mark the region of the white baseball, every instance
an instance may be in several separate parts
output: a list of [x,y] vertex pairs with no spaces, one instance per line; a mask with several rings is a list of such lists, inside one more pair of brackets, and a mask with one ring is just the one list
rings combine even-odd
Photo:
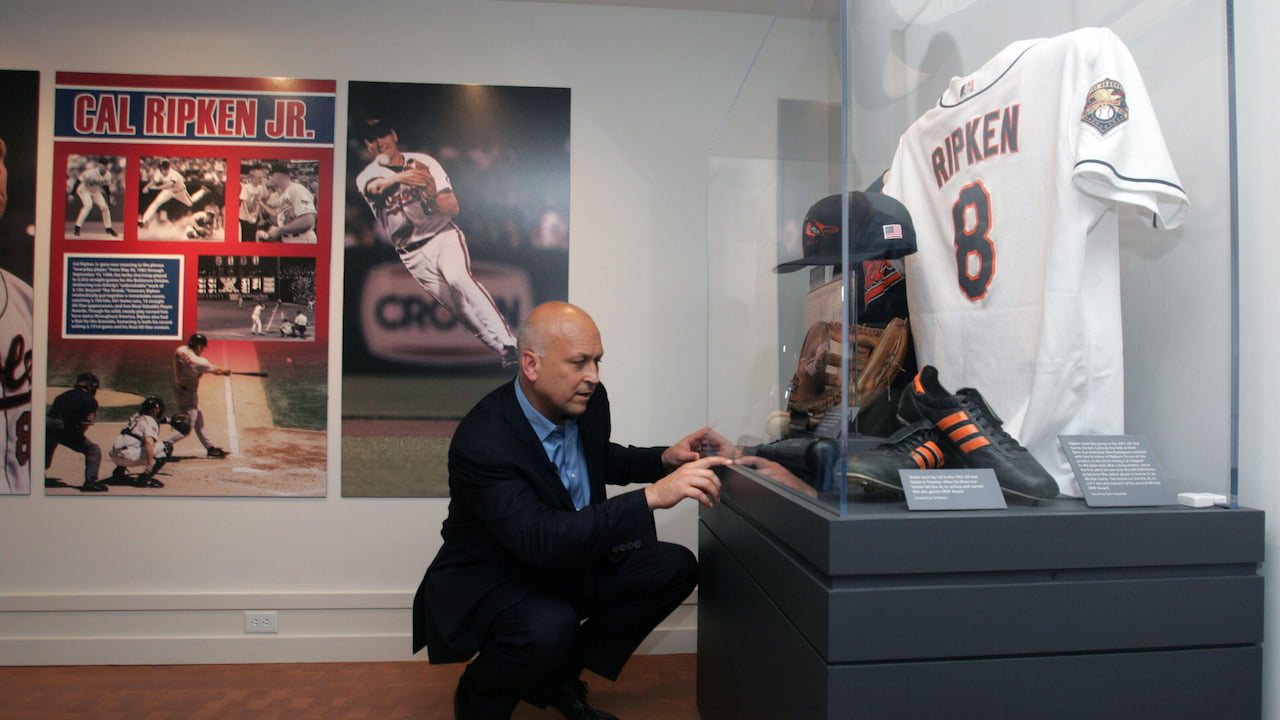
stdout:
[[788,429],[790,424],[790,414],[785,411],[773,411],[768,417],[766,421],[766,434],[772,440],[776,440],[781,439]]

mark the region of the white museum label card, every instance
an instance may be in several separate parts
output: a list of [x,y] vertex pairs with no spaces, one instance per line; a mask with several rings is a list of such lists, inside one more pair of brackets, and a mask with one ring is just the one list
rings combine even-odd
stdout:
[[899,470],[909,510],[955,510],[1006,509],[1007,505],[992,469],[963,469]]
[[1157,465],[1144,437],[1139,435],[1093,436],[1076,436],[1060,435],[1059,439],[1075,474],[1076,479],[1088,505],[1092,507],[1123,507],[1172,505],[1176,503],[1176,496],[1165,484],[1163,473]]

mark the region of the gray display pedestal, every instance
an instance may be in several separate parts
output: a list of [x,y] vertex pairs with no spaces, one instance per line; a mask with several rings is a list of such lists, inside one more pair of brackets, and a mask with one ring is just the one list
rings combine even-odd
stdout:
[[730,467],[721,504],[700,513],[701,573],[698,608],[698,705],[702,720],[758,720],[966,718],[1162,718],[1259,718],[1261,710],[1262,577],[1264,513],[1253,510],[1162,508],[1090,509],[1080,500],[1064,499],[1000,511],[910,513],[902,502],[851,502],[847,519],[816,510],[791,493]]

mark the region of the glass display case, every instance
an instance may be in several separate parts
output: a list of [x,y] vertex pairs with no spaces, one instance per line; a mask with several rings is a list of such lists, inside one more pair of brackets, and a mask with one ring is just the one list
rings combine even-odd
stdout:
[[[1235,259],[1228,4],[1136,0],[895,2],[784,1],[728,112],[710,153],[708,200],[709,306],[708,424],[740,454],[765,459],[739,464],[742,474],[785,490],[797,504],[822,515],[841,517],[903,505],[895,474],[867,460],[885,452],[917,467],[984,467],[1031,458],[1047,475],[994,469],[1006,499],[1021,506],[1085,504],[1059,437],[1139,437],[1170,493],[1214,492],[1236,502]],[[961,403],[999,457],[975,457],[939,421],[950,403]],[[938,458],[921,458],[910,431],[927,425]],[[909,331],[907,345],[891,325],[896,317]]]
[[[1038,718],[1257,717],[1261,711],[1264,513],[1236,506],[1236,302],[1229,2],[942,0],[786,0],[755,57],[709,156],[709,424],[722,451],[740,459],[724,470],[721,503],[699,510],[698,705],[706,720],[941,717],[984,714]],[[935,483],[953,497],[993,489],[993,504],[940,512],[911,495]],[[1112,471],[1126,493],[1150,483],[1160,496],[1103,507]],[[1228,508],[1190,509],[1175,502],[1181,492],[1221,496]],[[1063,448],[1076,449],[1077,478]]]

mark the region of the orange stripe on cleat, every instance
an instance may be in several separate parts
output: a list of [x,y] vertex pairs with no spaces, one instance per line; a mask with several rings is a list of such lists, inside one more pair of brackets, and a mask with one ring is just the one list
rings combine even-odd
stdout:
[[922,383],[921,378],[919,373],[915,377],[913,383],[914,389],[917,394],[925,394],[925,390]]
[[957,444],[960,444],[976,435],[980,435],[980,430],[972,424],[965,424],[953,430],[947,434],[950,439]]
[[917,466],[921,469],[929,469],[930,465],[927,457],[918,449],[912,451],[911,456]]
[[931,457],[932,467],[940,467],[942,463],[942,455],[940,450],[936,444],[931,440],[921,447],[921,451],[927,451]]
[[935,424],[937,428],[944,431],[958,423],[970,419],[965,411],[959,411],[941,419]]
[[965,453],[969,453],[973,451],[989,445],[992,443],[985,437],[979,437],[960,445],[960,449]]

